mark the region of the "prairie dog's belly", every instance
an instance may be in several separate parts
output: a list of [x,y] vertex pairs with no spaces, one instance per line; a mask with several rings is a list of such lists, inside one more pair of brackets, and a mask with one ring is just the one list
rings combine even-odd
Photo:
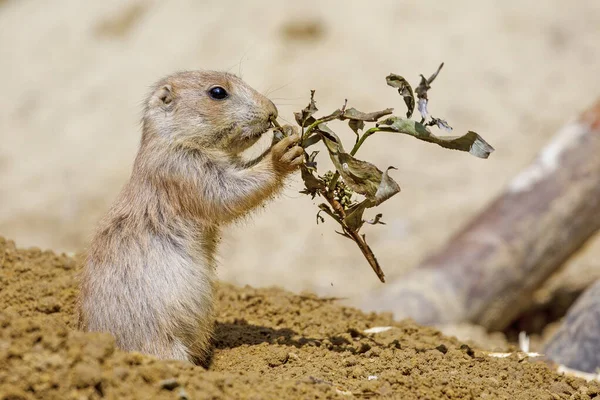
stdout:
[[213,288],[215,276],[214,267],[201,249],[187,248],[182,244],[158,236],[148,236],[137,240],[125,240],[113,249],[115,257],[110,257],[111,265],[95,265],[93,259],[84,278],[89,291],[82,305],[87,316],[86,321],[88,330],[110,332],[115,336],[118,345],[126,349],[143,349],[149,347],[148,338],[167,340],[174,337],[180,337],[184,334],[192,335],[208,326],[213,315]]

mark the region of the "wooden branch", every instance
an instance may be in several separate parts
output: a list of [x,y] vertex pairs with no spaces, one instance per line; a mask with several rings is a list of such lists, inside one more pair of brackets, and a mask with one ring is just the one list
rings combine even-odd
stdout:
[[589,373],[595,373],[600,366],[600,279],[587,289],[568,312],[559,330],[554,334],[544,350],[546,357],[558,364],[573,369]]
[[600,101],[575,120],[565,125],[539,154],[533,163],[514,178],[503,193],[450,240],[441,250],[410,272],[367,296],[363,303],[365,310],[393,311],[396,318],[412,318],[421,324],[434,324],[470,321],[494,330],[504,329],[531,300],[532,292],[554,272],[600,228]]

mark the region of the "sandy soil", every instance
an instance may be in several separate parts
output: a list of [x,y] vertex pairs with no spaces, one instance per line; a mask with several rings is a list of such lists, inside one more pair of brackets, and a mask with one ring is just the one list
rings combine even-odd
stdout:
[[[355,309],[339,306],[334,299],[320,298],[310,294],[296,295],[276,288],[258,289],[221,284],[217,294],[219,312],[212,363],[208,369],[171,361],[160,361],[140,354],[123,352],[115,348],[112,336],[101,333],[84,333],[73,330],[77,262],[70,257],[36,249],[18,250],[13,242],[0,239],[0,399],[148,399],[213,399],[350,398],[456,399],[475,398],[516,399],[590,399],[600,395],[600,384],[558,375],[542,363],[527,359],[520,361],[516,358],[497,359],[430,328],[422,328],[409,321],[394,322],[389,315],[365,314]],[[366,333],[365,329],[385,326],[393,327],[385,333]]]
[[[442,60],[447,64],[431,92],[431,111],[448,119],[459,133],[471,128],[481,133],[497,150],[488,161],[396,136],[376,136],[362,154],[382,167],[396,165],[394,176],[404,191],[382,208],[387,225],[367,229],[367,235],[390,280],[401,275],[449,237],[457,228],[495,196],[518,170],[525,166],[564,121],[591,103],[600,94],[600,31],[600,10],[596,0],[580,0],[575,7],[563,1],[510,0],[501,2],[481,2],[477,0],[401,2],[391,0],[374,2],[309,0],[300,2],[179,1],[175,2],[109,0],[101,2],[59,1],[49,7],[30,0],[0,2],[0,84],[5,94],[0,97],[0,232],[24,244],[77,252],[85,247],[92,228],[128,177],[139,139],[140,104],[151,82],[174,70],[197,68],[230,69],[275,100],[285,120],[307,103],[309,89],[316,89],[319,108],[326,111],[338,107],[346,96],[352,105],[368,111],[395,105],[399,113],[404,109],[396,92],[385,85],[384,78],[390,72],[403,74],[415,82],[419,73],[431,73]],[[313,202],[298,194],[299,181],[292,182],[286,194],[247,224],[227,232],[219,277],[225,281],[255,287],[277,285],[292,291],[310,290],[325,296],[343,296],[356,305],[362,293],[380,284],[353,245],[334,234],[332,225],[315,226]],[[600,241],[595,240],[572,265],[599,275]]]

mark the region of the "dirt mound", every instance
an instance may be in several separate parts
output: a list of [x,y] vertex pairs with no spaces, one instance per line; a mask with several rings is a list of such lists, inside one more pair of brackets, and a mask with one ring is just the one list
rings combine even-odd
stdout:
[[[389,315],[361,313],[357,310],[336,305],[334,299],[322,299],[309,294],[297,296],[278,289],[239,288],[223,284],[218,291],[218,324],[215,336],[215,353],[209,369],[173,362],[158,361],[150,357],[116,350],[111,335],[73,331],[76,269],[77,263],[70,257],[36,249],[18,250],[12,242],[0,238],[0,399],[142,398],[188,399],[213,398],[323,398],[380,396],[389,398],[450,399],[479,398],[533,399],[592,398],[600,395],[600,385],[558,375],[543,364],[509,358],[502,359],[492,358],[432,329],[420,327],[409,321],[394,322]],[[365,333],[366,328],[393,327],[380,333]]]

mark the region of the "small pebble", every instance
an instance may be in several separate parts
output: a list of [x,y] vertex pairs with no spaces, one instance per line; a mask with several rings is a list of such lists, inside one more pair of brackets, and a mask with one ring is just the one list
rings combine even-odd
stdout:
[[168,378],[170,379],[166,379],[159,382],[159,386],[163,389],[165,389],[171,391],[178,387],[179,385],[178,381],[174,378]]

